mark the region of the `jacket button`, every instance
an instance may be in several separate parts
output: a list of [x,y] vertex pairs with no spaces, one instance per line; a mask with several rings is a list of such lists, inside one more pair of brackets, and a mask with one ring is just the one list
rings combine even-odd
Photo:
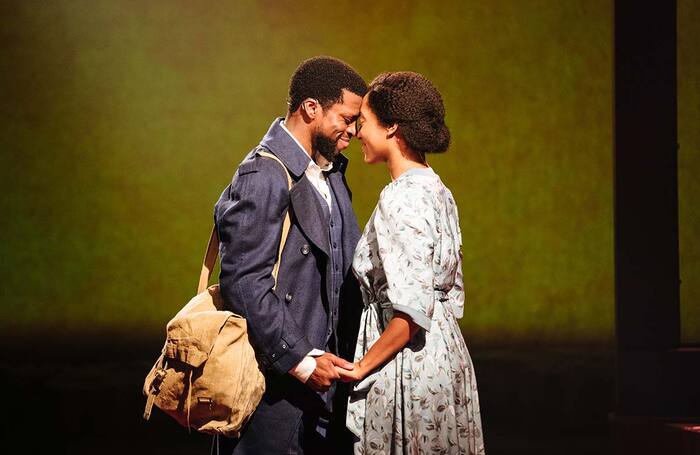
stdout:
[[309,254],[310,250],[310,248],[308,244],[304,244],[301,248],[301,253],[306,256],[307,255]]
[[285,296],[285,301],[288,303],[292,301],[293,295],[291,293],[287,293]]

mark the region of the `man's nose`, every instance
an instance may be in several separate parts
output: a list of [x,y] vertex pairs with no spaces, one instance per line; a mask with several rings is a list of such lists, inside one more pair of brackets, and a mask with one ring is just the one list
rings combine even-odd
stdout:
[[346,132],[350,140],[353,136],[356,136],[356,127],[355,122],[353,122],[347,127]]

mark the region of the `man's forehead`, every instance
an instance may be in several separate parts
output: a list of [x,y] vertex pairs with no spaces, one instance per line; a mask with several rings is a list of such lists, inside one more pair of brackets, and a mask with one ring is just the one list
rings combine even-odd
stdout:
[[342,114],[356,115],[358,112],[362,103],[362,97],[356,94],[345,89],[343,89],[342,96],[342,102],[334,104],[331,108]]

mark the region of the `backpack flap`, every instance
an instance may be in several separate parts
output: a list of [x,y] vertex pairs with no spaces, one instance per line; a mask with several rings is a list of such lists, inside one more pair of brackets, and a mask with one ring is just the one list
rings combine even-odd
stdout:
[[202,311],[182,315],[171,320],[167,327],[167,338],[163,353],[166,359],[172,359],[183,363],[195,368],[202,366],[209,356],[219,333],[233,313],[225,311]]

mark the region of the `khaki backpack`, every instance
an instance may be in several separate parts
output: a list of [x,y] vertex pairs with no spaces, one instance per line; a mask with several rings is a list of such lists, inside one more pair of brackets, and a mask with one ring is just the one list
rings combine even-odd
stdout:
[[[144,381],[143,392],[147,399],[143,417],[148,421],[154,404],[183,426],[205,433],[230,437],[240,437],[240,431],[255,410],[265,390],[265,382],[256,360],[254,351],[248,340],[246,319],[223,309],[223,302],[218,284],[206,287],[218,255],[219,237],[213,228],[203,263],[197,294],[183,307],[167,325],[165,345],[160,356]],[[282,234],[276,263],[273,269],[273,276],[276,282],[282,253],[291,222],[290,215],[287,211],[283,224]],[[258,154],[275,160],[284,167],[290,189],[293,182],[286,168],[278,158],[266,151]]]

